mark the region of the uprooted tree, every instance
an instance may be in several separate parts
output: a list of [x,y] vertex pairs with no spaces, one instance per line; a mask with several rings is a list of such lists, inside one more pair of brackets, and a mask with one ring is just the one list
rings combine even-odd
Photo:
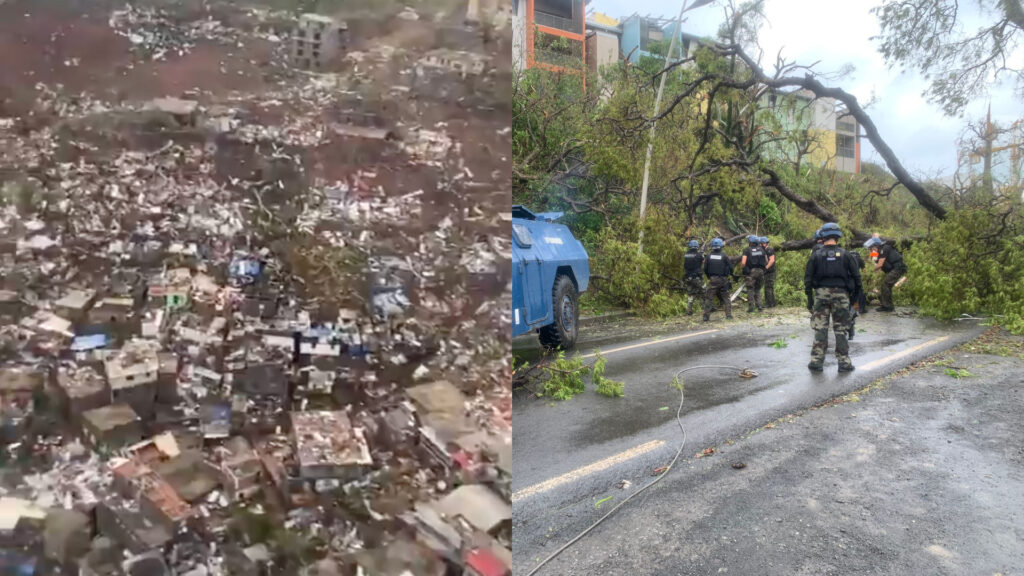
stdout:
[[[571,226],[591,250],[597,296],[656,315],[674,315],[686,308],[676,292],[685,240],[693,236],[705,242],[716,236],[726,239],[727,245],[751,233],[774,236],[779,256],[781,300],[793,302],[799,297],[799,273],[805,259],[795,251],[811,246],[811,232],[824,221],[837,221],[858,245],[874,232],[915,245],[911,258],[938,237],[964,228],[978,231],[979,222],[996,222],[986,233],[960,242],[987,242],[986,258],[1005,260],[1010,240],[1021,234],[1020,195],[974,195],[936,179],[915,177],[906,169],[865,108],[853,95],[834,85],[835,77],[778,57],[769,69],[762,65],[755,42],[760,2],[729,7],[717,42],[706,42],[694,53],[663,70],[664,46],[649,46],[655,57],[613,65],[598,78],[587,78],[585,91],[580,77],[529,70],[516,82],[514,102],[514,193],[517,200],[535,207],[567,210]],[[837,102],[836,115],[853,117],[886,165],[865,165],[861,174],[844,174],[830,168],[834,159],[825,147],[814,146],[815,136],[777,118],[798,116],[820,102]],[[656,122],[643,255],[636,255],[637,217],[644,158],[652,122]],[[963,311],[1004,310],[1008,296],[996,289],[983,287],[965,299]],[[662,110],[652,116],[654,94],[663,74],[667,75]],[[929,280],[913,277],[907,294],[921,301]],[[965,223],[958,211],[968,209],[988,215]],[[953,308],[926,307],[924,311],[948,316]],[[1023,278],[1011,266],[1008,278]],[[927,277],[941,272],[929,267]]]

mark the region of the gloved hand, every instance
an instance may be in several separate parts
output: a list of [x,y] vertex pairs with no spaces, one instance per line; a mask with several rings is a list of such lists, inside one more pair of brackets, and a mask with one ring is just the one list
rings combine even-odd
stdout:
[[750,269],[749,267],[746,267],[742,268],[742,274],[745,276],[749,275],[750,271]]
[[807,309],[812,312],[813,309],[813,302],[814,300],[813,289],[809,288],[805,288],[805,294],[807,298]]

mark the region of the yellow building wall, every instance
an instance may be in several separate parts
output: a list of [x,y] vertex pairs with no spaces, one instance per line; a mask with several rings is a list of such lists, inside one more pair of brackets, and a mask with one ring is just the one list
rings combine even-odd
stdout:
[[806,158],[811,162],[819,166],[824,166],[828,168],[834,168],[834,159],[837,153],[836,138],[836,132],[833,130],[817,129],[810,129],[807,134],[817,142],[817,144],[812,152]]

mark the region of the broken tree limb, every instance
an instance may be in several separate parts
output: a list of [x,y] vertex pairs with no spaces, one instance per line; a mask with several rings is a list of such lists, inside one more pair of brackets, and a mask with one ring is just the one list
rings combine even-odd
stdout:
[[769,77],[752,58],[743,51],[741,47],[734,45],[719,48],[726,54],[734,54],[743,61],[756,79],[772,88],[797,87],[809,90],[818,97],[832,98],[843,103],[849,112],[863,128],[867,137],[895,177],[917,200],[919,204],[939,219],[946,218],[946,211],[924,188],[918,181],[911,176],[882,137],[872,120],[858,102],[856,97],[839,88],[827,87],[814,77],[809,75],[802,77]]

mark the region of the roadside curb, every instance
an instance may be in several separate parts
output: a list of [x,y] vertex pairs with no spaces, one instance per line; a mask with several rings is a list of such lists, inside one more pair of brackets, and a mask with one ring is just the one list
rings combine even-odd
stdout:
[[583,316],[579,318],[579,325],[583,326],[595,324],[613,320],[625,317],[629,317],[635,315],[631,310],[619,310],[621,311],[616,311],[594,316]]

